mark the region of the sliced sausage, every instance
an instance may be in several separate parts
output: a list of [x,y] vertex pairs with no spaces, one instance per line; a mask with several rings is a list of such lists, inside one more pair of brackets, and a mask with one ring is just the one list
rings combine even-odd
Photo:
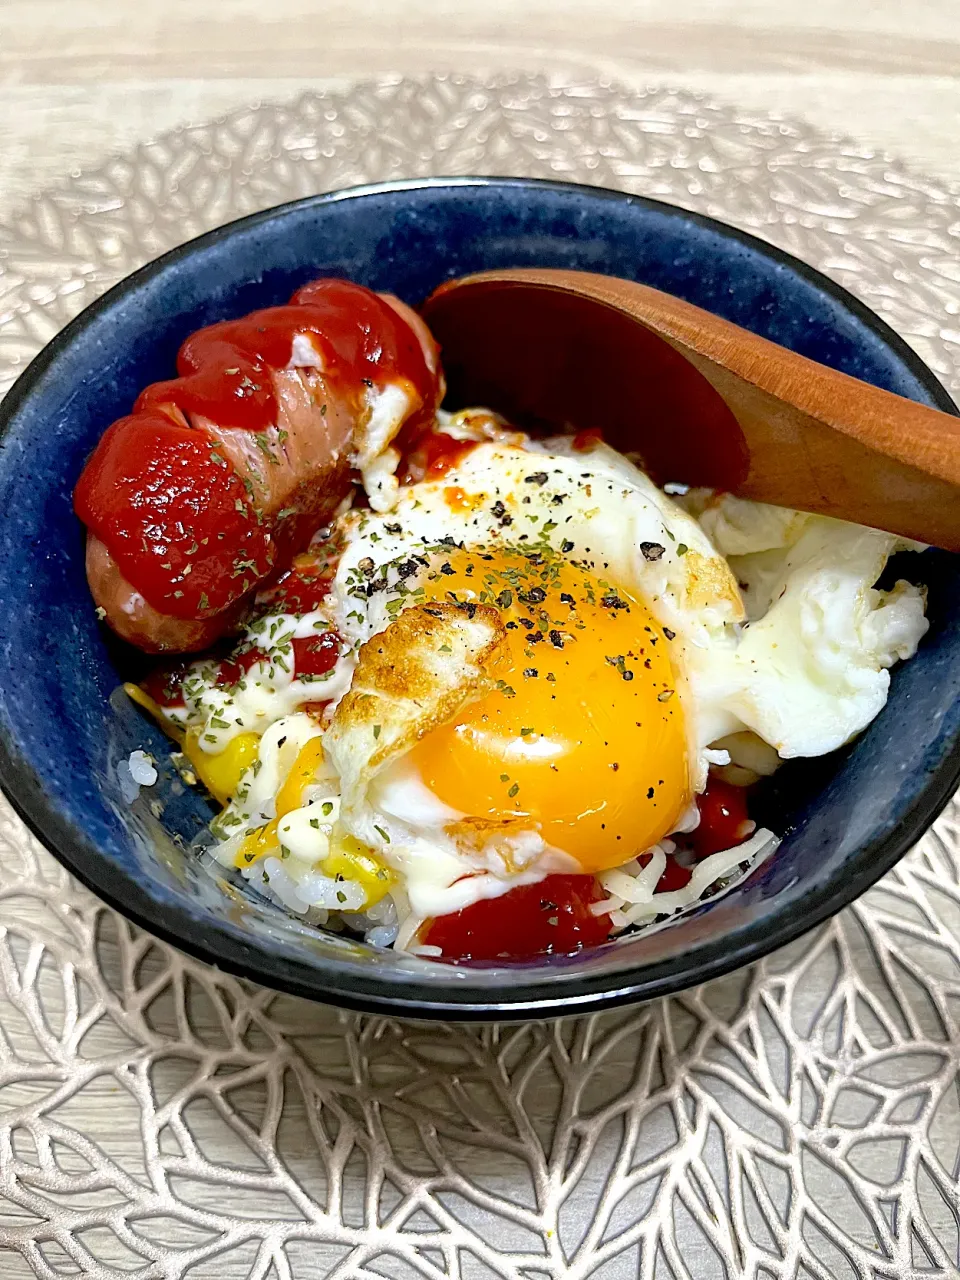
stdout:
[[420,430],[432,420],[443,389],[436,348],[424,324],[404,304],[342,281],[320,280],[299,290],[291,304],[198,331],[181,347],[177,379],[146,388],[132,414],[109,427],[88,462],[75,491],[75,508],[88,528],[87,577],[101,616],[121,637],[149,652],[200,650],[239,625],[259,584],[282,570],[332,516],[351,489],[351,468],[368,466],[401,431]]

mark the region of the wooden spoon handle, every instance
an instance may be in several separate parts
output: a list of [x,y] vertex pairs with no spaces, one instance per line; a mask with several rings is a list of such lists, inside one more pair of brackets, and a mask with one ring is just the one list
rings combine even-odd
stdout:
[[875,387],[806,358],[671,295],[631,281],[584,272],[534,268],[480,273],[445,288],[476,281],[511,282],[585,296],[625,313],[670,344],[698,370],[726,403],[741,428],[748,458],[746,473],[734,489],[741,496],[852,520],[960,552],[960,418]]

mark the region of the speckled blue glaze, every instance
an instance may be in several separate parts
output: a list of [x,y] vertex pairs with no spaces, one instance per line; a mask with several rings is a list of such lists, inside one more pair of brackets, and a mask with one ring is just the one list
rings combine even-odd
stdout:
[[145,799],[128,807],[119,793],[115,765],[138,746],[168,758],[166,741],[115,689],[136,664],[97,624],[83,575],[83,533],[71,510],[71,489],[95,440],[148,382],[171,375],[178,344],[200,325],[284,301],[298,284],[323,273],[346,276],[417,303],[443,279],[483,268],[523,265],[583,268],[636,279],[682,296],[804,354],[904,395],[950,410],[949,397],[915,355],[871,313],[826,279],[750,237],[668,206],[615,193],[542,182],[482,179],[392,185],[313,198],[232,224],[171,253],[121,284],[82,315],[33,363],[3,404],[0,446],[0,781],[21,814],[70,869],[106,899],[154,932],[223,967],[294,992],[349,1005],[431,1016],[511,1017],[552,1014],[667,993],[761,956],[843,906],[892,864],[932,820],[957,781],[960,728],[959,560],[933,551],[920,561],[930,592],[931,631],[915,660],[895,672],[889,706],[854,746],[827,759],[784,768],[765,799],[771,825],[788,832],[776,856],[735,891],[664,933],[627,939],[579,957],[461,971],[318,934],[253,897],[238,906],[183,847],[210,817],[205,801],[183,788],[169,764],[150,794],[164,805],[158,820]]

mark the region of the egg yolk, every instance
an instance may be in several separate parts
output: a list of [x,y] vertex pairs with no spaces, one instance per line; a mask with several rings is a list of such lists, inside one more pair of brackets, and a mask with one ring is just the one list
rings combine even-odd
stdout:
[[529,817],[549,844],[573,857],[585,873],[620,865],[667,835],[692,799],[683,711],[670,652],[670,639],[642,601],[554,553],[499,547],[489,551],[456,550],[417,578],[425,600],[477,601],[498,607],[507,629],[508,650],[495,669],[496,689],[464,707],[454,721],[426,734],[410,757],[426,785],[447,805],[472,817]]

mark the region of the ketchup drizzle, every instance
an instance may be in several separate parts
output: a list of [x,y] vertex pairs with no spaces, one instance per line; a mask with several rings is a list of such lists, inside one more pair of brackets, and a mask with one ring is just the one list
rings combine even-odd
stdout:
[[270,532],[250,498],[240,477],[206,434],[180,426],[153,410],[117,420],[104,434],[82,473],[73,497],[77,515],[109,549],[125,578],[153,605],[169,615],[200,619],[223,611],[253,587],[274,566],[275,548]]
[[297,290],[288,305],[256,311],[241,319],[222,322],[199,330],[182,344],[177,358],[178,379],[152,384],[141,393],[134,411],[170,406],[187,415],[200,415],[223,427],[235,427],[263,431],[276,421],[277,398],[269,372],[289,366],[295,337],[302,334],[313,341],[325,378],[346,378],[359,396],[365,386],[407,378],[422,400],[427,400],[432,382],[417,336],[395,310],[378,295],[361,286],[337,279],[320,279]]
[[462,458],[476,446],[477,441],[459,440],[444,432],[427,430],[420,433],[415,443],[405,452],[401,475],[403,483],[409,484],[425,480],[437,480],[458,464]]
[[706,790],[696,798],[700,816],[699,824],[689,837],[695,859],[699,861],[713,853],[731,848],[744,841],[752,830],[747,807],[747,789],[732,785],[711,774]]
[[340,637],[335,631],[331,630],[312,637],[296,638],[292,641],[295,678],[325,675],[334,668],[340,655]]
[[289,303],[201,329],[184,342],[178,356],[178,378],[154,384],[140,393],[133,414],[114,423],[99,441],[77,484],[73,500],[78,516],[109,550],[126,580],[158,611],[186,619],[208,618],[228,610],[307,543],[318,525],[310,511],[265,512],[255,498],[250,476],[240,473],[204,429],[204,424],[262,432],[277,422],[278,408],[273,372],[289,367],[298,334],[310,339],[319,359],[323,381],[360,414],[366,388],[405,382],[415,405],[407,425],[432,412],[438,386],[414,329],[387,301],[364,287],[342,280],[321,278],[297,290]]
[[596,915],[591,909],[592,904],[602,901],[606,895],[594,876],[554,874],[533,885],[519,886],[496,898],[479,901],[457,912],[434,918],[424,928],[423,943],[442,948],[442,959],[452,961],[481,961],[502,958],[519,959],[548,954],[571,954],[585,947],[599,945],[609,936],[611,926],[608,914]]

